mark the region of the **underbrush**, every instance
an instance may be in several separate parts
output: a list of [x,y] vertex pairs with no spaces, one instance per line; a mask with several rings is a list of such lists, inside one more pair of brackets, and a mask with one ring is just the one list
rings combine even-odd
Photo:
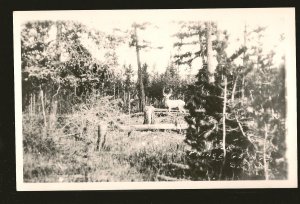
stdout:
[[[117,102],[108,98],[103,98],[88,105],[75,106],[72,114],[58,116],[55,127],[49,128],[44,128],[43,117],[40,115],[30,115],[23,112],[23,142],[24,182],[101,182],[124,181],[153,181],[160,180],[164,176],[180,179],[187,178],[188,176],[185,170],[178,167],[178,164],[182,165],[186,164],[185,157],[187,146],[184,142],[184,135],[173,132],[154,132],[150,131],[142,132],[133,131],[129,137],[127,132],[116,130],[112,122],[108,128],[108,132],[105,138],[101,138],[101,145],[99,150],[97,150],[97,129],[100,122],[105,121],[117,120],[125,115],[118,108]],[[130,123],[141,124],[133,119]],[[170,115],[169,120],[173,120]],[[135,119],[142,120],[140,117]],[[128,123],[127,119],[124,123]]]
[[136,168],[140,172],[144,175],[144,180],[156,181],[160,175],[168,176],[179,179],[182,178],[186,178],[185,171],[175,167],[173,164],[186,164],[185,157],[185,152],[188,147],[182,142],[184,135],[179,135],[175,133],[170,132],[160,133],[161,132],[152,133],[150,136],[148,132],[143,133],[145,134],[137,133],[137,137],[141,138],[137,139],[136,146],[141,145],[141,147],[136,148],[128,154],[128,159],[131,166]]
[[[157,175],[162,175],[171,176],[177,178],[184,178],[184,172],[179,172],[167,165],[170,163],[185,163],[185,145],[182,141],[182,137],[176,133],[156,133],[153,136],[153,132],[133,132],[130,138],[123,132],[114,131],[108,134],[106,145],[99,151],[95,151],[95,143],[88,144],[82,141],[68,141],[73,145],[65,143],[65,147],[61,143],[55,154],[51,154],[31,152],[25,152],[24,157],[24,182],[84,182],[139,181],[152,181],[157,180]],[[178,136],[177,140],[173,139]],[[72,148],[67,147],[72,146]]]

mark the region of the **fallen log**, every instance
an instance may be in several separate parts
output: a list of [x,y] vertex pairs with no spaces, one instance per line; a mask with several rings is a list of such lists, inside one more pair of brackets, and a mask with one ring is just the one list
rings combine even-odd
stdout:
[[[169,110],[168,109],[156,108],[155,107],[154,112],[158,114],[160,113],[180,113],[179,111],[180,110],[172,110],[169,112]],[[144,115],[144,112],[139,112],[135,113],[131,113],[133,114],[122,116],[125,117],[135,117]],[[205,110],[203,109],[196,109],[195,112],[205,112]],[[185,113],[181,113],[182,114],[189,114],[189,110],[185,110]]]
[[132,131],[135,130],[139,131],[140,130],[181,130],[186,129],[188,128],[188,124],[184,123],[182,124],[176,124],[178,125],[172,124],[153,124],[135,125],[130,125],[126,126],[122,125],[119,125],[119,128],[122,130]]
[[186,181],[183,179],[178,179],[176,178],[163,175],[158,175],[156,176],[158,180],[167,181]]
[[[169,112],[169,109],[155,108],[154,112]],[[175,112],[175,113],[180,111],[178,110],[170,110],[170,112]]]
[[[158,110],[154,109],[154,113],[156,114],[160,114],[175,113],[181,113],[177,110],[173,110],[169,112],[168,113],[168,109],[160,109]],[[137,113],[131,114],[130,116],[128,115],[125,116],[132,117],[136,117],[143,116],[144,114],[144,112],[139,112]],[[188,110],[186,113],[182,113],[180,114],[188,114]]]
[[163,166],[167,166],[179,169],[185,170],[189,170],[190,168],[188,165],[176,163],[166,163],[168,164],[163,164]]
[[[189,110],[185,110],[185,113],[182,113],[177,110],[172,110],[169,112],[169,110],[167,109],[155,108],[154,111],[156,114],[165,113],[178,113],[185,115],[185,114],[189,114]],[[131,115],[127,115],[123,117],[136,117],[144,115],[144,113],[142,112],[138,112],[136,113],[132,113]],[[203,109],[196,109],[195,112],[205,112],[205,110]]]
[[[168,111],[170,110],[168,109],[155,108],[154,112],[159,113],[171,112],[172,113],[180,113],[180,111],[178,110],[172,110]],[[205,109],[196,109],[195,112],[205,112]],[[185,109],[185,113],[188,114],[189,112],[189,110]]]

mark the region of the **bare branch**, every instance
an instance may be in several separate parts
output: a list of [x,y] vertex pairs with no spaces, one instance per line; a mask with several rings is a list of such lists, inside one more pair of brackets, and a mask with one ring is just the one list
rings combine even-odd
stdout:
[[61,87],[60,83],[59,86],[56,92],[53,96],[53,98],[57,95]]
[[239,120],[238,119],[238,118],[235,114],[235,118],[243,135],[243,136],[248,138],[249,139],[251,138],[247,137],[245,133]]

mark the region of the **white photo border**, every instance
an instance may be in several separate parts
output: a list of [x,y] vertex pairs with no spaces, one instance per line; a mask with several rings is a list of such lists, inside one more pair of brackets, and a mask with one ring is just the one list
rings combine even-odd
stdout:
[[[13,11],[13,17],[14,51],[14,67],[15,111],[16,167],[16,181],[17,191],[54,191],[77,190],[135,190],[158,189],[233,189],[266,188],[298,188],[298,182],[297,167],[298,162],[297,157],[297,118],[296,77],[296,54],[295,25],[295,8],[263,8],[219,9],[205,9],[155,10],[122,10],[105,11],[101,10],[97,11],[93,10],[85,11]],[[103,14],[120,13],[124,16],[134,13],[135,15],[140,17],[152,12],[160,12],[166,15],[176,12],[180,13],[180,15],[192,17],[195,13],[200,11],[206,13],[207,19],[212,19],[217,15],[225,15],[229,13],[232,15],[238,15],[239,13],[243,16],[266,13],[271,12],[276,12],[285,18],[286,22],[290,22],[284,28],[287,34],[286,39],[286,60],[287,108],[287,116],[286,125],[287,129],[286,140],[287,148],[286,157],[288,160],[288,180],[272,180],[266,181],[262,180],[244,181],[200,181],[160,182],[102,182],[80,183],[28,183],[23,181],[23,152],[22,117],[22,90],[21,67],[21,24],[28,19],[45,19],[59,15],[72,14],[83,12],[103,12]]]

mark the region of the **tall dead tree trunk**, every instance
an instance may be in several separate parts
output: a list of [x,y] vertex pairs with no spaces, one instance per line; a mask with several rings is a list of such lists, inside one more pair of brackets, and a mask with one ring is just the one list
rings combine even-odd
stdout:
[[264,132],[265,132],[264,144],[263,149],[263,154],[264,168],[265,180],[269,180],[268,164],[267,159],[267,149],[268,133],[268,126],[269,125],[265,124]]
[[223,127],[223,139],[222,143],[223,155],[223,160],[220,173],[219,175],[219,179],[221,179],[222,178],[223,170],[225,164],[226,158],[226,114],[227,98],[227,78],[228,77],[224,76],[224,82],[225,86],[224,91],[223,108],[223,115],[222,119]]
[[212,62],[213,60],[212,40],[211,35],[212,29],[211,22],[208,22],[207,25],[207,31],[206,35],[207,45],[207,64],[209,75],[209,83],[214,83],[215,79],[214,78],[215,66],[214,68]]
[[[242,86],[241,90],[242,98],[242,103],[243,103],[245,95],[244,96],[245,88],[245,75],[243,72],[242,79]],[[246,47],[247,41],[247,27],[245,23],[244,34],[244,47]],[[245,60],[246,54],[246,49],[243,54],[243,66],[245,70],[246,62],[246,58]]]
[[[203,49],[203,47],[201,39],[201,34],[200,31],[198,37],[199,41],[199,45],[200,53]],[[204,57],[204,55],[202,55],[202,63],[204,63],[205,62]],[[181,41],[181,43],[182,43],[182,42]]]
[[47,123],[45,110],[44,99],[44,93],[42,88],[41,87],[40,85],[40,94],[42,109],[43,118],[44,122],[44,128],[46,134],[47,132]]
[[224,95],[223,110],[223,120],[222,118],[223,122],[223,149],[224,159],[226,155],[226,114],[227,98],[227,77],[225,76],[224,80],[225,86],[224,91]]
[[237,84],[239,76],[237,72],[237,75],[235,79],[234,84],[232,91],[232,97],[231,95],[232,104],[234,104],[235,95],[236,89]]
[[140,50],[138,38],[137,32],[137,28],[135,26],[134,28],[135,40],[136,40],[135,44],[137,57],[138,73],[138,76],[139,92],[140,107],[140,111],[143,111],[145,107],[145,94],[143,82],[143,74],[141,66],[140,57]]

